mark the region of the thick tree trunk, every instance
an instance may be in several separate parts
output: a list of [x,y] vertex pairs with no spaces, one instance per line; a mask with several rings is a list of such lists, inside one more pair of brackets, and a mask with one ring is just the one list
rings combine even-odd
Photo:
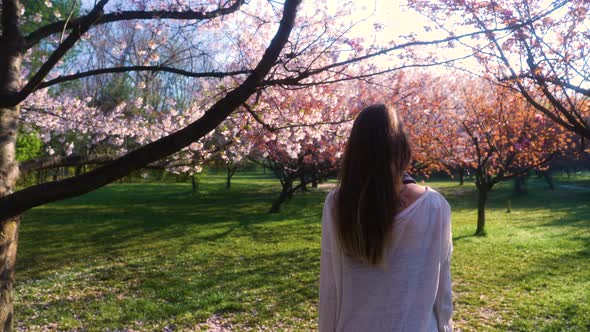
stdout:
[[460,186],[463,186],[464,184],[464,173],[465,173],[463,168],[460,168],[459,171],[459,178]]
[[[24,41],[18,24],[19,14],[19,4],[17,0],[3,0],[2,5],[2,35],[0,42],[0,98],[5,100],[14,95],[19,89],[21,65],[22,61],[22,48]],[[0,236],[0,326],[3,331],[12,331],[14,318],[13,307],[13,286],[18,238],[18,228],[20,221],[20,216],[0,220],[1,231]],[[16,158],[16,140],[19,123],[18,124],[20,106],[13,107],[0,107],[0,197],[9,195],[12,191],[19,176],[18,165]]]
[[19,217],[1,223],[2,233],[0,237],[0,324],[2,327],[2,331],[12,331],[14,322],[13,301],[13,286],[15,275],[15,267],[18,242],[18,234],[20,219]]
[[489,189],[484,185],[480,185],[482,186],[477,186],[478,192],[478,207],[477,228],[475,234],[477,236],[482,236],[486,235],[485,230],[485,207],[488,193]]

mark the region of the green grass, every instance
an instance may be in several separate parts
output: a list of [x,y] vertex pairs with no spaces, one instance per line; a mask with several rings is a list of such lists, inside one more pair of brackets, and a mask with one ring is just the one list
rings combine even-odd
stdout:
[[[189,184],[114,184],[85,196],[37,208],[26,214],[21,227],[16,286],[17,325],[24,330],[46,329],[103,331],[107,329],[160,330],[207,330],[210,326],[223,324],[237,330],[313,330],[316,325],[318,291],[320,220],[325,191],[315,190],[297,195],[285,205],[281,213],[273,215],[266,213],[279,188],[277,181],[258,174],[237,174],[230,190],[224,189],[224,176],[205,175],[198,194],[191,195]],[[454,317],[457,327],[464,331],[590,331],[590,189],[567,189],[547,190],[542,180],[530,179],[528,195],[512,196],[510,183],[499,185],[491,194],[488,211],[487,237],[474,237],[476,197],[472,183],[461,187],[450,181],[435,181],[427,183],[445,194],[453,209],[453,231],[455,250],[452,263],[456,309]],[[590,177],[578,176],[567,183],[588,187]],[[506,201],[512,200],[512,213],[506,213]]]

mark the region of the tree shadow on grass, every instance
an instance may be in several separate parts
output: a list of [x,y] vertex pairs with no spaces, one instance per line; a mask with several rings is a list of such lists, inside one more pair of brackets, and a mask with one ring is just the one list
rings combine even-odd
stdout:
[[[180,250],[196,243],[221,241],[238,230],[240,237],[247,237],[254,241],[267,242],[280,241],[275,230],[257,226],[264,224],[281,222],[281,234],[300,233],[295,227],[318,226],[321,213],[320,197],[325,193],[315,192],[295,197],[280,214],[268,214],[267,209],[275,194],[270,190],[259,190],[255,186],[249,192],[239,188],[233,191],[208,189],[206,194],[191,195],[184,186],[138,185],[115,185],[79,198],[53,204],[29,211],[25,216],[21,230],[21,240],[17,270],[29,276],[75,262],[81,262],[95,256],[124,255],[128,251],[138,252],[149,248],[166,252]],[[284,220],[296,221],[291,223]]]
[[[98,267],[79,278],[91,277],[98,290],[106,290],[98,296],[87,296],[71,299],[55,290],[51,302],[28,298],[27,309],[36,312],[58,308],[60,312],[75,312],[77,308],[86,308],[79,319],[82,327],[105,328],[117,328],[130,327],[135,321],[142,321],[146,326],[162,324],[173,321],[187,324],[188,327],[215,314],[228,314],[240,313],[241,324],[248,326],[265,325],[281,314],[292,319],[309,319],[307,312],[316,305],[319,269],[319,249],[295,249],[270,254],[264,252],[248,255],[222,255],[207,258],[207,265],[197,256],[168,257],[164,262],[158,257],[148,258],[139,265],[114,264],[107,267]],[[67,281],[62,281],[61,288],[69,286]],[[115,318],[104,312],[116,312]],[[133,278],[134,282],[129,285],[128,278]]]

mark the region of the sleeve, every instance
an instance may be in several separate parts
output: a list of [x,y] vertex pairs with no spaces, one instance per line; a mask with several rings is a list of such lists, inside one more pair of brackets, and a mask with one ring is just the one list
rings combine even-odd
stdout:
[[452,294],[452,286],[450,266],[450,260],[453,249],[451,227],[450,207],[445,199],[441,213],[442,230],[443,246],[442,244],[443,253],[441,262],[438,289],[434,308],[439,332],[448,332],[453,330],[452,311],[453,313]]
[[335,262],[333,257],[332,242],[331,238],[332,234],[330,226],[332,222],[331,203],[331,192],[327,197],[324,206],[322,217],[321,254],[320,261],[320,273],[319,310],[319,332],[332,332],[336,330],[337,312],[337,295],[336,280],[334,270],[334,266]]

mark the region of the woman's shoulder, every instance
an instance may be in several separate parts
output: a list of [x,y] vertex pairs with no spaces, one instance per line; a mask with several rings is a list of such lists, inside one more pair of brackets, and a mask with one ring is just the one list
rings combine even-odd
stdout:
[[429,188],[424,186],[419,185],[414,183],[408,183],[410,184],[405,184],[401,194],[403,199],[410,202],[416,201],[418,199],[423,195],[427,194],[427,192]]
[[337,188],[333,188],[335,189],[330,190],[326,195],[324,204],[333,204],[333,202],[335,199],[336,194],[337,192]]
[[434,189],[432,187],[415,184],[407,184],[402,194],[405,197],[401,198],[407,203],[406,207],[414,204],[420,202],[420,205],[424,205],[424,202],[432,208],[439,207],[443,209],[451,209],[447,201],[444,196]]
[[450,214],[450,205],[444,196],[436,190],[430,187],[428,187],[429,197],[428,197],[431,203],[444,210],[449,212]]

